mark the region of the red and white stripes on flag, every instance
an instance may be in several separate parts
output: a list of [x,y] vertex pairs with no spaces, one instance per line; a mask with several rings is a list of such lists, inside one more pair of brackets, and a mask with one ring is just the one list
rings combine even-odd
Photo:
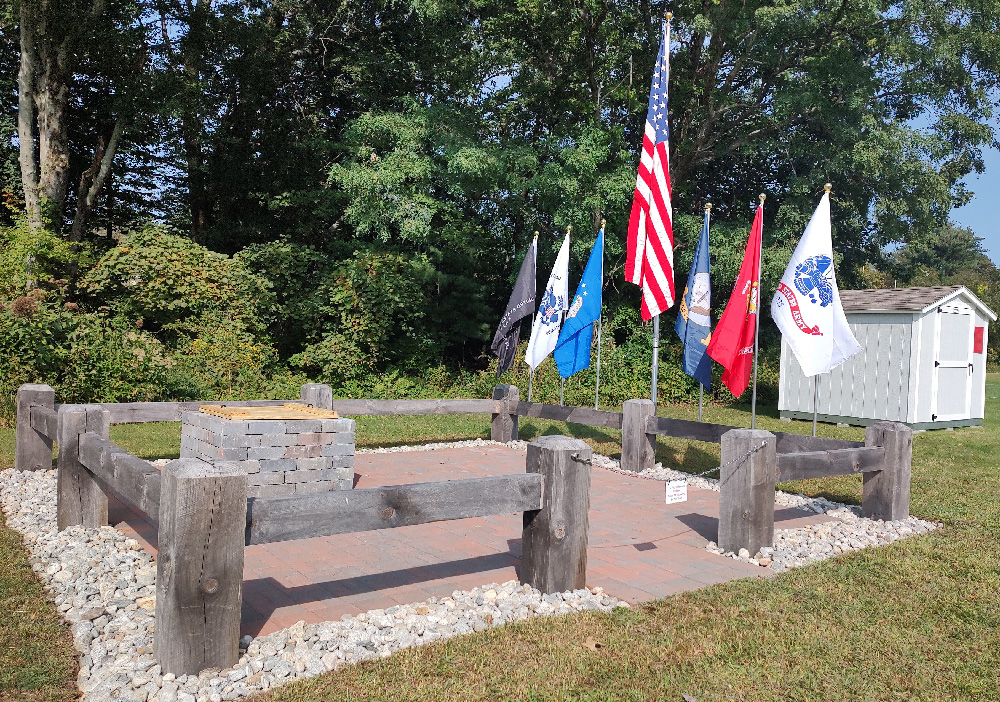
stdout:
[[648,320],[670,308],[674,301],[673,243],[671,196],[668,156],[669,134],[667,108],[670,25],[666,18],[662,25],[662,35],[658,58],[651,85],[643,142],[627,236],[626,280],[642,287],[642,319]]

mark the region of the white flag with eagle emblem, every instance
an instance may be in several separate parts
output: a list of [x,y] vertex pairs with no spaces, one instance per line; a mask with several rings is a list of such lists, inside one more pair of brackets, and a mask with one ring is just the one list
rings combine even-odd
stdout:
[[822,198],[793,254],[771,303],[772,316],[795,355],[805,375],[809,377],[828,372],[862,350],[849,327],[841,302],[835,275],[833,258],[830,196],[828,191]]
[[540,303],[533,325],[525,356],[525,362],[534,370],[555,348],[558,338],[564,311],[568,310],[568,271],[570,240],[570,234],[568,230],[558,254]]

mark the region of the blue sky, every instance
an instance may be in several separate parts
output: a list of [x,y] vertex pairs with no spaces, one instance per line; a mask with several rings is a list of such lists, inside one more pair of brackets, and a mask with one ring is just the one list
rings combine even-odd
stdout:
[[1000,152],[992,149],[984,153],[986,169],[983,174],[970,176],[966,181],[968,186],[975,194],[975,198],[966,206],[953,210],[951,217],[956,223],[972,229],[977,236],[981,237],[991,259],[996,263],[1000,263],[1000,208],[997,201],[1000,196]]

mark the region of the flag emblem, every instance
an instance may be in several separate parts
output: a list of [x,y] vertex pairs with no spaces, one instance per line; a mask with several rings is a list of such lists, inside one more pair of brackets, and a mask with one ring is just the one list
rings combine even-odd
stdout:
[[803,295],[807,295],[812,303],[821,302],[821,308],[833,303],[833,288],[831,282],[833,261],[829,256],[817,255],[808,258],[796,267],[794,281],[795,286]]
[[[828,372],[862,350],[853,334],[840,301],[834,266],[829,186],[826,190],[795,249],[771,303],[772,316],[806,377]],[[805,304],[807,298],[811,304]]]
[[542,324],[551,325],[558,324],[560,315],[563,308],[563,301],[562,296],[556,295],[550,287],[546,292],[542,300],[539,312]]

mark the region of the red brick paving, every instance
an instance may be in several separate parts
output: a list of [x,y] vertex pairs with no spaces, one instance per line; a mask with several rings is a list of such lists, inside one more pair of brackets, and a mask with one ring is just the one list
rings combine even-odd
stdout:
[[[490,583],[516,579],[521,549],[521,514],[461,520],[247,547],[245,551],[243,633],[269,633],[302,620],[317,622],[374,609],[415,602]],[[708,553],[703,546],[717,534],[718,493],[690,488],[687,503],[664,505],[664,483],[627,477],[594,466],[592,476],[587,582],[634,604],[738,578],[769,576],[771,571]],[[355,462],[358,488],[524,472],[525,452],[498,446],[358,455]],[[135,513],[112,500],[111,522],[138,540],[155,555],[155,527]],[[822,522],[823,518],[797,510],[778,509],[774,518],[780,529]]]

